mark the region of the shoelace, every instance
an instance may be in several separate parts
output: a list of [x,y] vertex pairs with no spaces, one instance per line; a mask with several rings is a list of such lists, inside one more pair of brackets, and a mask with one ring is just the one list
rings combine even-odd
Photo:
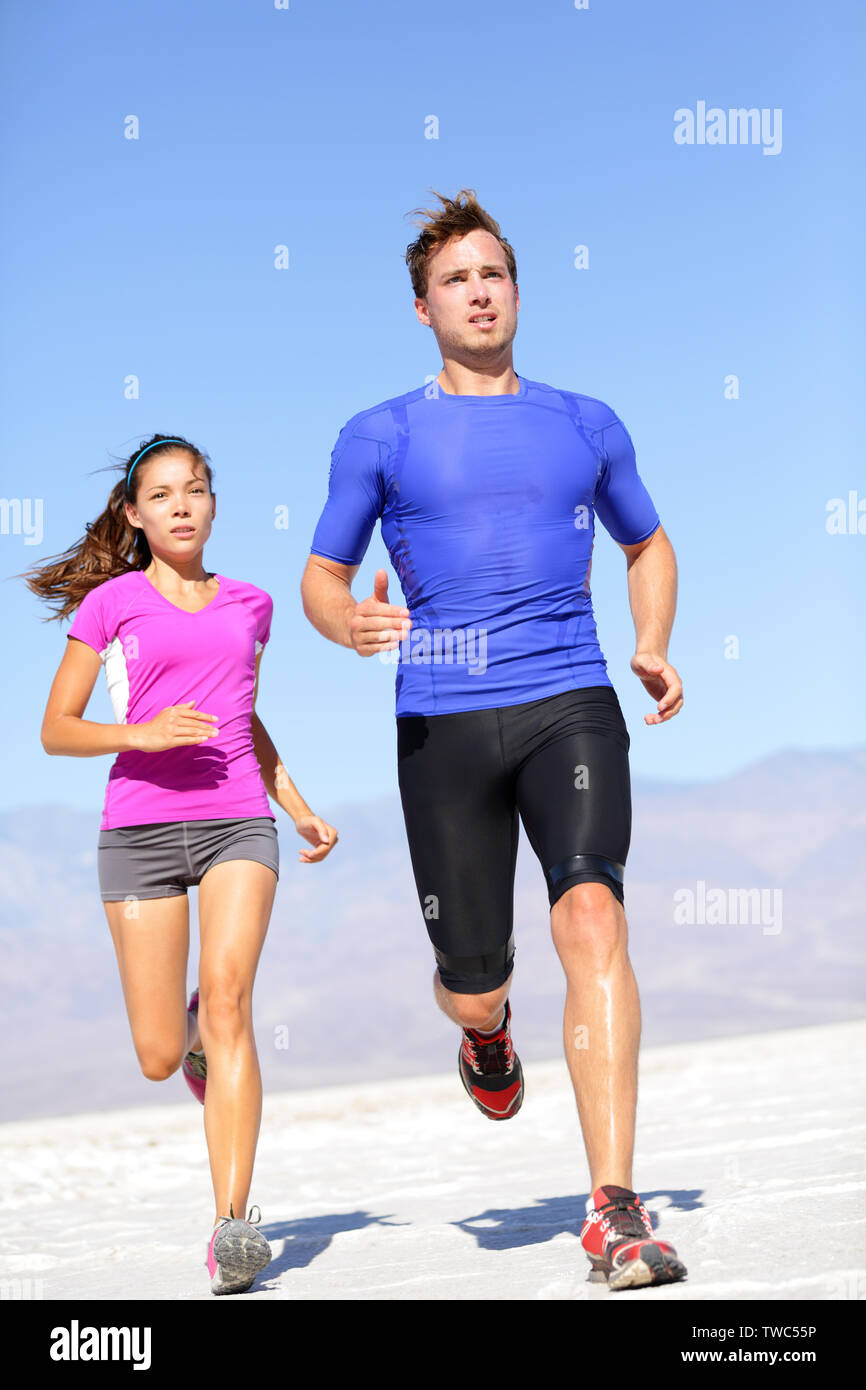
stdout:
[[185,1060],[189,1071],[196,1077],[203,1080],[207,1080],[207,1071],[206,1060],[204,1052],[190,1052],[186,1054]]
[[514,1050],[506,1020],[503,1024],[501,1033],[489,1040],[482,1039],[470,1030],[464,1030],[464,1052],[471,1067],[478,1074],[508,1074],[512,1071],[514,1063]]
[[596,1208],[590,1215],[590,1220],[599,1220],[608,1237],[628,1239],[636,1236],[645,1238],[650,1234],[637,1206],[624,1197],[606,1204],[601,1208]]
[[[253,1205],[249,1210],[246,1220],[247,1224],[256,1226],[261,1223],[262,1217],[260,1209],[257,1205]],[[240,1218],[234,1218],[233,1207],[230,1203],[230,1216],[219,1218],[217,1226]],[[254,1212],[258,1214],[254,1218],[253,1214]]]

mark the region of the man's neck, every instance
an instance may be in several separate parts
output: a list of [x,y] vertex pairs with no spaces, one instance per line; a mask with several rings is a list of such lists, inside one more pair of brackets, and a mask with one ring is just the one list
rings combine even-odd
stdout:
[[447,360],[437,378],[437,383],[446,394],[457,395],[491,395],[518,394],[520,387],[519,379],[510,361],[505,367],[492,368],[488,370],[474,370],[454,360]]

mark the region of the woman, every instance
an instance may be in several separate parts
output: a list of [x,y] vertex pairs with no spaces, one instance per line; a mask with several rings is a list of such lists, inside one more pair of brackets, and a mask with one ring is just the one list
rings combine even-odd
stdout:
[[[301,862],[320,862],[337,842],[337,830],[311,812],[282,766],[273,744],[254,710],[262,651],[268,641],[273,605],[268,593],[248,583],[205,571],[202,552],[215,514],[212,471],[205,455],[185,439],[155,435],[127,460],[102,514],[76,546],[25,575],[30,589],[53,604],[60,619],[77,610],[46,707],[41,740],[48,754],[75,756],[118,754],[110,770],[98,843],[99,885],[113,939],[133,1040],[143,1074],[162,1081],[182,1066],[187,1083],[201,1102],[217,1211],[206,1259],[214,1294],[244,1292],[272,1255],[251,1208],[244,1220],[261,1117],[261,1081],[250,1013],[253,983],[270,916],[279,870],[277,831],[267,795],[285,810],[312,848],[299,851]],[[188,886],[199,885],[200,966],[198,988],[185,1003],[189,937]],[[101,724],[82,719],[102,664],[117,724]]]

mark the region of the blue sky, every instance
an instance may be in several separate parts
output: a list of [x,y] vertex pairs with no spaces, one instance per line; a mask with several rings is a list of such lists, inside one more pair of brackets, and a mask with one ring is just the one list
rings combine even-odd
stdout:
[[[266,0],[38,6],[10,0],[0,9],[2,140],[2,497],[42,499],[43,537],[33,546],[9,523],[0,539],[8,661],[0,711],[6,736],[3,806],[46,801],[99,809],[111,759],[48,759],[38,739],[43,709],[66,636],[14,574],[73,543],[102,508],[114,477],[100,470],[154,431],[189,436],[211,455],[218,515],[204,559],[209,568],[266,587],[277,607],[258,706],[290,773],[315,811],[396,791],[393,668],[329,644],[304,619],[298,586],[326,491],[330,449],[353,413],[419,385],[441,367],[433,335],[416,321],[403,252],[416,233],[408,212],[470,185],[516,248],[522,310],[513,356],[519,374],[605,399],[630,429],[640,470],[678,555],[679,607],[668,657],[684,678],[684,711],[662,727],[642,722],[654,707],[628,666],[634,642],[622,553],[599,524],[591,576],[600,641],[631,732],[631,769],[636,776],[714,779],[781,748],[841,748],[862,743],[864,535],[827,533],[830,499],[866,501],[863,439],[863,6],[735,1],[720,8],[664,3],[441,3],[435,7]],[[756,144],[675,143],[675,111],[700,104],[782,113],[778,153]],[[364,598],[387,555],[377,528],[353,591]],[[110,701],[100,679],[86,717],[111,721]],[[289,270],[274,269],[274,247],[289,246]],[[589,247],[589,269],[574,268],[577,245]],[[123,137],[128,115],[139,118],[139,139]],[[288,530],[273,525],[278,506],[289,507]],[[139,399],[124,398],[129,375],[139,378]],[[739,379],[739,399],[724,398],[729,375]]]

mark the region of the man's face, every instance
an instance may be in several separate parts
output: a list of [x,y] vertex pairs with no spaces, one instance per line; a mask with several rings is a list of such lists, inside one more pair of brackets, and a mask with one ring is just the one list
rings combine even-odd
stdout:
[[516,332],[519,303],[518,286],[511,281],[502,248],[491,233],[475,229],[461,238],[455,238],[438,248],[428,259],[427,297],[414,299],[419,322],[431,326],[442,353],[466,361],[491,362],[508,350]]

